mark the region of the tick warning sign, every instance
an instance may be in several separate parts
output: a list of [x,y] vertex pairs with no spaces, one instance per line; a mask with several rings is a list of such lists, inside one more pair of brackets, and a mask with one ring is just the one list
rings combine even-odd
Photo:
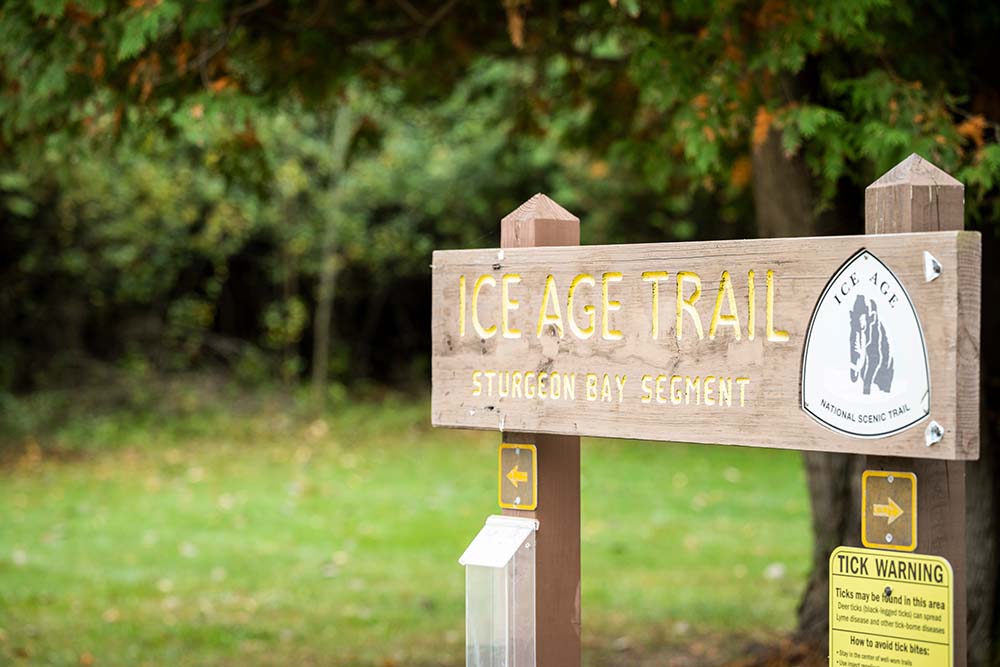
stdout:
[[953,572],[947,560],[935,556],[881,553],[871,550],[839,547],[830,556],[830,667],[950,667],[953,663]]

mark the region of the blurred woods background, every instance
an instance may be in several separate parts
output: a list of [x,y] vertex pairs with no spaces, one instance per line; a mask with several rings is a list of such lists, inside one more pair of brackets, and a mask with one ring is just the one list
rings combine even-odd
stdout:
[[424,384],[428,375],[429,259],[432,248],[496,246],[498,219],[537,191],[545,191],[583,219],[587,243],[803,234],[815,229],[860,232],[862,188],[909,153],[918,152],[967,184],[971,224],[987,220],[995,209],[1000,157],[994,121],[1000,114],[1000,90],[990,54],[1000,11],[994,3],[784,2],[566,2],[513,0],[478,2],[224,2],[32,0],[6,3],[0,13],[2,155],[0,193],[5,223],[0,230],[0,386],[16,392],[80,375],[81,365],[141,360],[159,369],[219,366],[252,380],[330,378],[343,386],[365,380]]
[[[585,243],[654,241],[863,232],[863,188],[913,151],[965,182],[967,225],[983,231],[989,254],[1000,202],[1000,71],[995,64],[1000,5],[992,1],[785,0],[644,2],[640,0],[346,0],[340,1],[14,0],[0,7],[0,385],[6,421],[24,393],[56,386],[86,386],[125,368],[160,374],[187,369],[220,371],[250,383],[309,383],[334,411],[344,392],[388,386],[423,392],[429,375],[430,250],[498,245],[498,218],[542,190],[581,218]],[[837,519],[818,527],[816,570],[800,618],[804,631],[819,633],[825,621],[824,556],[832,545],[857,540],[848,524],[852,464],[843,458],[817,457],[809,463],[813,500]],[[985,575],[972,632],[992,633],[996,573]],[[995,570],[996,521],[984,510],[984,568]],[[988,481],[976,494],[991,509],[995,493]],[[987,297],[983,330],[994,324]],[[996,282],[987,260],[983,286]]]

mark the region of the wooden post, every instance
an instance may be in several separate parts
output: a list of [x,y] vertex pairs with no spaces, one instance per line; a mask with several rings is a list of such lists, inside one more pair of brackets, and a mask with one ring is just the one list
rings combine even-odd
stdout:
[[[945,461],[891,457],[867,456],[866,469],[914,472],[917,478],[917,552],[945,557],[951,563],[954,573],[953,631],[954,641],[954,667],[967,667],[966,561],[966,464],[962,461]],[[865,201],[865,226],[867,234],[962,230],[964,226],[964,185],[918,155],[913,154],[867,187]],[[958,378],[961,387],[959,415],[963,406],[971,413],[979,409],[978,382],[962,382],[963,378]],[[979,329],[978,321],[970,324],[965,340],[959,339],[957,355],[978,354]],[[962,434],[955,425],[943,424],[946,438],[978,437],[978,432]],[[944,269],[957,270],[958,266]]]
[[[580,575],[580,438],[575,436],[518,433],[512,440],[535,445],[537,449],[538,505],[535,511],[503,510],[504,514],[535,518],[540,522],[536,540],[536,663],[541,667],[579,667],[581,662]],[[580,220],[543,194],[537,194],[501,220],[501,248],[580,245]]]

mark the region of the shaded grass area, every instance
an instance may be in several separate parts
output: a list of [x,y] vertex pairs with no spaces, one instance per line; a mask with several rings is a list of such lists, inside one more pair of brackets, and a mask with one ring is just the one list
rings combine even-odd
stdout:
[[[378,402],[343,404],[316,420],[294,399],[272,392],[249,394],[224,386],[179,386],[151,390],[146,401],[106,410],[75,407],[67,396],[44,395],[18,402],[20,426],[6,429],[0,473],[0,663],[19,665],[464,665],[464,576],[456,560],[490,513],[496,513],[496,433],[430,430],[427,403],[393,396]],[[628,663],[645,653],[677,652],[707,664],[737,652],[747,638],[766,639],[791,628],[809,557],[808,506],[803,472],[797,453],[585,439],[582,456],[583,614],[585,653],[590,664]]]

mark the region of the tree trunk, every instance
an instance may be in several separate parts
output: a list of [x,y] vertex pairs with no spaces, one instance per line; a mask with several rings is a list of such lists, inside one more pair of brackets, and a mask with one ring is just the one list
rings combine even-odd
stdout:
[[[967,586],[969,667],[984,667],[1000,665],[995,652],[997,589],[998,524],[995,512],[997,493],[995,480],[1000,478],[1000,464],[991,444],[996,441],[1000,409],[1000,351],[988,345],[983,347],[983,412],[981,460],[967,464]],[[865,457],[849,455],[805,452],[804,457],[811,503],[814,542],[811,572],[799,604],[796,639],[817,646],[822,654],[826,653],[828,638],[828,560],[832,549],[840,545],[860,546],[861,477]],[[753,157],[753,190],[759,235],[768,237],[805,236],[835,233],[860,233],[863,218],[858,210],[856,226],[845,224],[849,217],[835,213],[815,216],[813,190],[807,168],[800,159],[784,155],[779,132],[772,130],[764,143],[755,149]],[[1000,258],[1000,243],[984,237],[983,303],[991,303],[989,295],[1000,293],[1000,272],[992,258]],[[1000,314],[986,307],[981,315],[985,341],[1000,323]]]
[[[967,464],[966,490],[967,516],[966,526],[967,542],[967,587],[969,667],[983,667],[1000,665],[1000,658],[997,654],[997,627],[998,581],[997,562],[1000,533],[996,512],[998,498],[996,480],[1000,478],[1000,458],[994,450],[1000,422],[1000,353],[996,347],[987,343],[981,346],[982,374],[980,460]],[[987,342],[1000,325],[1000,312],[987,306],[995,301],[990,297],[1000,294],[1000,245],[990,229],[983,233],[982,303],[987,305],[981,313],[982,341]]]
[[[318,410],[324,407],[329,369],[330,327],[332,321],[336,274],[338,268],[337,238],[337,219],[329,219],[325,221],[320,252],[320,272],[317,289],[317,303],[313,326],[312,387],[314,407]],[[347,157],[351,142],[359,122],[346,99],[338,108],[334,122],[332,147],[334,164],[334,188],[338,188],[341,175],[346,168]],[[341,215],[341,211],[331,211],[332,216]]]
[[[814,542],[811,572],[798,609],[797,638],[823,647],[827,640],[828,614],[828,561],[831,551],[838,545],[860,546],[860,480],[863,457],[850,455],[815,452],[803,452],[812,509],[812,524]],[[763,143],[755,149],[752,163],[754,204],[759,235],[766,237],[813,236],[825,233],[845,233],[847,227],[831,214],[821,217],[816,215],[812,185],[807,167],[799,158],[786,156],[781,145],[781,133],[772,129]]]
[[328,377],[329,365],[330,335],[337,268],[334,250],[335,241],[324,243],[324,259],[321,267],[317,291],[317,302],[313,330],[312,388],[315,407],[320,410],[324,405]]

